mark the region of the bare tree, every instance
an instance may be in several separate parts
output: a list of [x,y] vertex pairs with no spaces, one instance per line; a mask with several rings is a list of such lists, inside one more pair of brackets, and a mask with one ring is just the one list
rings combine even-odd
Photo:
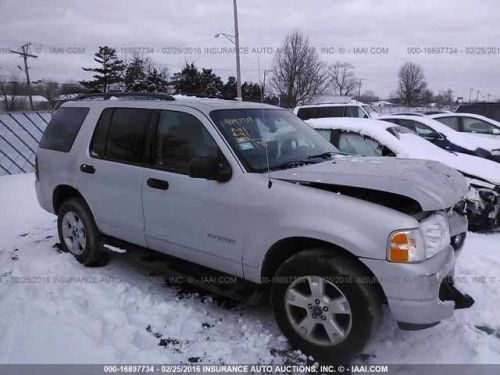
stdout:
[[349,63],[336,62],[336,63],[329,66],[328,71],[329,76],[330,80],[334,93],[341,95],[350,96],[354,95],[355,91],[359,87],[359,82],[355,75],[354,70],[355,69],[353,65]]
[[272,71],[272,77],[270,81],[272,87],[281,97],[285,97],[288,106],[294,106],[308,101],[315,95],[324,93],[326,88],[328,79],[325,64],[320,61],[318,54],[315,49],[311,46],[307,37],[302,32],[296,31],[288,34],[285,39],[282,45],[275,54]]
[[424,76],[423,71],[420,66],[410,62],[406,62],[400,69],[398,74],[399,78],[398,96],[402,104],[409,106],[415,106],[418,102],[427,86]]
[[375,102],[379,100],[379,98],[373,90],[367,90],[365,91],[356,99],[364,103],[368,103]]
[[0,97],[3,103],[3,108],[4,106],[5,111],[13,111],[17,109],[17,103],[16,98],[20,93],[21,89],[21,85],[17,78],[18,77],[12,77],[9,81],[5,80],[0,81]]

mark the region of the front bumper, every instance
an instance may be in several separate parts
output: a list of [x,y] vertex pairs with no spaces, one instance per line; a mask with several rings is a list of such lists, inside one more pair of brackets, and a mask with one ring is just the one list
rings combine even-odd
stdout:
[[418,263],[395,263],[384,260],[370,259],[361,259],[374,274],[381,286],[385,294],[387,302],[392,314],[397,321],[407,326],[419,326],[423,328],[431,326],[444,319],[451,317],[456,307],[454,302],[459,300],[443,296],[443,284],[447,283],[454,276],[455,262],[463,247],[468,225],[467,218],[457,213],[452,211],[448,214],[450,231],[451,243],[442,251],[430,258]]
[[456,304],[452,301],[444,301],[439,298],[439,292],[441,284],[445,278],[454,274],[455,258],[455,251],[450,244],[446,249],[431,258],[419,263],[408,264],[402,263],[392,263],[384,260],[366,259],[361,259],[374,274],[377,278],[386,296],[388,305],[392,314],[397,321],[410,324],[427,325],[435,323],[452,316]]

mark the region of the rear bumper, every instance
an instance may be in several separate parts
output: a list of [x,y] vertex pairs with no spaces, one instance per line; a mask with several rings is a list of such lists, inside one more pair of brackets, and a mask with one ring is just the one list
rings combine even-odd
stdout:
[[40,206],[45,210],[51,213],[55,214],[52,202],[52,200],[44,193],[44,189],[43,189],[39,180],[38,180],[36,181],[35,182],[35,188],[37,199],[39,203]]

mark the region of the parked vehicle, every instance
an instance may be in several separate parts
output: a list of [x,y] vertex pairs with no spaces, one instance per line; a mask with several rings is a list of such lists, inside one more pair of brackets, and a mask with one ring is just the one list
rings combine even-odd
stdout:
[[486,140],[482,137],[478,137],[474,134],[459,132],[448,127],[435,119],[426,117],[398,116],[384,116],[379,119],[400,125],[413,131],[419,135],[437,146],[446,150],[468,154],[496,161],[500,161],[500,143],[493,140]]
[[419,160],[344,158],[336,156],[338,150],[290,112],[273,106],[233,101],[182,99],[161,95],[118,96],[105,94],[64,103],[55,113],[43,136],[37,156],[36,189],[41,207],[57,215],[61,246],[87,267],[103,264],[108,257],[104,244],[115,238],[238,277],[270,290],[271,303],[277,323],[294,346],[322,361],[343,361],[355,355],[376,332],[381,316],[381,307],[385,302],[402,328],[421,330],[453,315],[454,309],[468,307],[473,303],[472,298],[459,292],[450,278],[466,235],[467,221],[462,211],[468,184],[460,173],[437,162]]
[[469,113],[449,113],[445,114],[431,115],[430,117],[459,132],[474,133],[475,135],[490,138],[500,142],[500,123],[496,121],[483,116]]
[[317,118],[344,117],[367,118],[375,118],[379,117],[379,113],[372,107],[366,104],[352,103],[334,103],[330,104],[315,104],[299,106],[295,108],[293,112],[301,119],[305,120]]
[[425,115],[430,115],[441,114],[450,113],[449,111],[437,110],[431,110],[429,111],[423,111],[422,113]]
[[419,112],[399,112],[394,114],[394,115],[399,116],[401,115],[408,116],[424,117],[425,115],[423,113]]
[[492,103],[471,103],[463,104],[458,107],[456,111],[458,113],[467,113],[480,115],[491,119],[500,122],[500,102],[494,102]]
[[466,208],[470,226],[474,230],[482,230],[500,227],[500,164],[469,155],[449,152],[443,150],[422,138],[407,128],[384,121],[351,119],[318,119],[307,121],[311,126],[340,150],[346,154],[376,157],[377,156],[396,156],[400,158],[411,158],[433,160],[438,161],[461,172],[467,178],[469,185],[469,191],[466,198],[467,204]]

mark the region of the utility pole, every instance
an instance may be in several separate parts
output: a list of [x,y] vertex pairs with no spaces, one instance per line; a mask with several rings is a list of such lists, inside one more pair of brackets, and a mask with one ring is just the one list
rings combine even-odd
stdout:
[[471,103],[471,99],[473,88],[470,88],[469,95],[469,103]]
[[476,97],[476,103],[479,99],[480,90],[477,90]]
[[21,46],[21,52],[17,51],[13,51],[11,50],[8,52],[15,54],[17,54],[23,57],[24,63],[24,69],[19,66],[17,67],[21,70],[25,72],[28,90],[29,99],[30,105],[30,109],[33,110],[33,104],[31,90],[31,85],[29,73],[29,68],[28,63],[27,61],[28,57],[36,59],[38,56],[29,53],[29,48],[31,44],[30,42],[27,43]]
[[236,58],[237,80],[237,97],[236,99],[242,101],[241,78],[240,58],[239,37],[238,19],[237,8],[237,4],[236,0],[233,0],[234,20],[234,33],[236,53]]
[[357,99],[359,100],[360,96],[362,81],[367,80],[363,78],[359,78],[358,93]]
[[265,94],[266,79],[266,75],[268,72],[272,72],[272,70],[270,69],[265,69],[263,73],[263,81],[261,89],[262,95],[262,103],[264,102]]

